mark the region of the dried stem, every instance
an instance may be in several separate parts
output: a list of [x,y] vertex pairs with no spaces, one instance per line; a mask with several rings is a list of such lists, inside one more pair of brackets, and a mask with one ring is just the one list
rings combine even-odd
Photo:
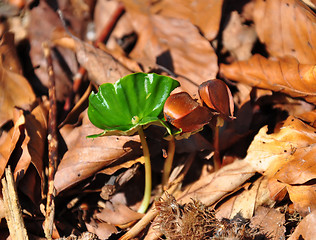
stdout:
[[48,167],[48,189],[46,211],[46,215],[45,219],[44,228],[45,235],[47,239],[52,239],[52,235],[54,219],[55,209],[54,196],[55,198],[54,177],[57,165],[58,149],[57,135],[56,122],[56,116],[57,112],[56,99],[55,78],[53,69],[52,60],[50,49],[47,43],[43,43],[43,47],[44,55],[46,59],[47,63],[47,69],[49,77],[49,99],[50,105],[48,121],[48,156],[49,160]]
[[150,203],[152,185],[151,166],[150,155],[148,146],[144,132],[142,127],[140,127],[138,131],[140,138],[143,150],[143,154],[145,161],[145,187],[144,196],[140,207],[138,211],[140,213],[145,213]]
[[19,203],[18,198],[16,187],[14,181],[10,167],[9,167],[5,169],[5,177],[1,180],[2,185],[2,189],[5,211],[5,217],[7,221],[8,226],[11,238],[14,240],[28,240],[28,237],[27,232],[25,228],[23,218],[22,219],[21,207]]

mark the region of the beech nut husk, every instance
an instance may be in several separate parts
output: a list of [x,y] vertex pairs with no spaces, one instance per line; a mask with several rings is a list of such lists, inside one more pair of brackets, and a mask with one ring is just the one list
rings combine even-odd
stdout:
[[226,120],[236,118],[233,116],[234,110],[234,104],[232,95],[230,90],[226,84],[222,81],[218,79],[212,79],[214,80],[209,80],[205,82],[200,85],[198,90],[200,98],[203,104],[204,105],[205,105],[209,108],[214,112],[219,114],[222,118],[226,119]]
[[207,107],[202,106],[193,99],[191,97],[188,93],[184,92],[174,94],[170,95],[167,99],[164,106],[164,113],[165,119],[178,129],[182,129],[182,132],[194,132],[199,130],[206,124],[210,121],[213,115],[211,111]]

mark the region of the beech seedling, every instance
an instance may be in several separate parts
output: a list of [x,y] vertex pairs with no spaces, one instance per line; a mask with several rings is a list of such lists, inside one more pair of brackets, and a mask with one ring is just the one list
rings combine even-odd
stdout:
[[218,79],[213,79],[202,83],[199,87],[198,92],[203,105],[207,106],[215,115],[215,126],[213,126],[214,137],[214,167],[217,171],[221,166],[221,160],[219,148],[219,128],[223,126],[225,120],[230,120],[236,118],[233,116],[234,110],[234,104],[232,95],[230,90],[226,84],[222,81]]
[[145,190],[143,200],[138,211],[144,213],[149,206],[151,193],[151,167],[149,150],[143,129],[152,124],[156,124],[164,126],[170,134],[171,131],[164,121],[162,112],[164,104],[166,100],[174,89],[179,86],[179,82],[169,77],[159,75],[152,73],[135,73],[123,77],[113,84],[109,83],[102,84],[97,93],[92,92],[89,98],[88,116],[91,122],[97,127],[104,130],[102,133],[89,136],[93,138],[108,135],[131,135],[137,132],[140,136],[145,162]]
[[232,95],[227,85],[222,81],[218,79],[214,79],[205,82],[200,85],[198,90],[202,105],[193,99],[191,97],[188,93],[184,92],[173,94],[167,99],[164,108],[165,119],[177,128],[181,130],[181,135],[186,133],[191,134],[202,130],[203,126],[207,124],[214,119],[216,123],[213,127],[214,135],[214,167],[217,171],[221,165],[221,160],[219,152],[219,127],[223,126],[224,120],[234,119],[233,113],[234,111],[234,104]]

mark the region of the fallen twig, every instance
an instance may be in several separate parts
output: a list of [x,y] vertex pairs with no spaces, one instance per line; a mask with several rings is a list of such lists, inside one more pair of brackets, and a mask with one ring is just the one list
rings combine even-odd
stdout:
[[49,77],[49,97],[50,105],[48,121],[48,155],[49,159],[48,172],[48,189],[46,211],[46,215],[44,225],[44,229],[45,235],[47,239],[52,239],[52,235],[54,219],[55,209],[54,199],[55,195],[54,181],[54,177],[57,165],[58,149],[57,135],[56,124],[56,114],[57,112],[56,99],[55,78],[53,69],[52,60],[50,49],[47,43],[43,43],[43,47],[44,55],[46,59],[47,63],[47,69]]
[[11,238],[14,240],[28,240],[28,237],[27,232],[25,228],[24,223],[22,216],[21,207],[18,199],[17,192],[12,173],[10,167],[9,167],[5,169],[5,176],[2,180],[2,191],[4,203],[5,211],[5,216],[9,230]]

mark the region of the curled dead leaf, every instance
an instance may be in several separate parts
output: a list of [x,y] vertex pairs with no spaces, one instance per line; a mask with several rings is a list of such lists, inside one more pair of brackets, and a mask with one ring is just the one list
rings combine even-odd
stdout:
[[316,68],[315,64],[300,64],[294,57],[286,57],[275,60],[264,58],[263,56],[256,54],[247,61],[238,61],[229,65],[221,64],[220,69],[220,74],[224,77],[233,80],[248,84],[255,87],[267,89],[278,92],[282,92],[293,97],[303,97],[309,102],[316,103]]

